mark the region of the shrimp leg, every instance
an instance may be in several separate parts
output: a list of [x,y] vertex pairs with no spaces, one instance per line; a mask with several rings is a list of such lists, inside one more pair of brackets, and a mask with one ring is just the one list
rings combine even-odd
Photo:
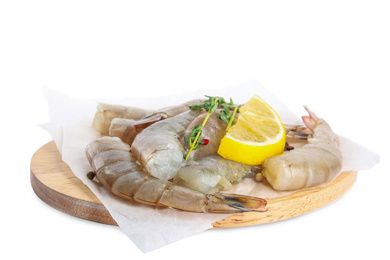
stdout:
[[108,190],[116,195],[126,199],[132,199],[139,203],[173,208],[175,209],[194,212],[227,213],[254,211],[262,212],[267,210],[265,207],[267,203],[266,200],[255,197],[231,194],[206,194],[159,179],[152,176],[143,170],[130,151],[130,146],[122,142],[119,138],[105,136],[94,141],[87,145],[86,150],[86,155],[94,171],[99,182]]
[[275,190],[292,190],[316,186],[334,178],[340,171],[342,167],[342,155],[339,146],[339,140],[337,136],[323,119],[318,118],[312,111],[305,107],[310,116],[302,116],[303,121],[308,128],[313,132],[312,137],[308,139],[308,144],[304,145],[301,149],[296,149],[278,156],[267,158],[263,166],[262,174]]
[[286,133],[286,137],[299,140],[307,140],[310,134],[311,136],[312,132],[309,128],[302,125],[296,125],[288,124],[284,124],[284,126]]

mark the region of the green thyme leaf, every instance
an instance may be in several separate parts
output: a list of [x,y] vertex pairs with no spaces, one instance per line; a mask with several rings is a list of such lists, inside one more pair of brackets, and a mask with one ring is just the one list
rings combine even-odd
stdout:
[[184,136],[184,141],[187,146],[189,146],[189,141],[188,137]]
[[199,105],[193,105],[188,107],[192,110],[199,110],[203,108],[203,106]]

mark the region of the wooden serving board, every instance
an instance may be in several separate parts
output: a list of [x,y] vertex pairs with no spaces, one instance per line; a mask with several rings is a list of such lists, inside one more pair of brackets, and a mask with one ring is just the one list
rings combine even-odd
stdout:
[[[55,141],[51,141],[36,151],[31,160],[31,184],[33,189],[37,196],[49,205],[68,214],[81,218],[101,223],[113,225],[117,225],[107,210],[92,192],[75,176],[66,163],[62,161],[61,156],[54,142]],[[356,171],[342,172],[330,185],[307,190],[298,191],[289,195],[277,198],[267,199],[268,212],[249,212],[233,214],[223,220],[213,223],[213,228],[226,228],[255,225],[279,221],[301,215],[319,208],[328,204],[342,196],[353,184],[358,176]]]

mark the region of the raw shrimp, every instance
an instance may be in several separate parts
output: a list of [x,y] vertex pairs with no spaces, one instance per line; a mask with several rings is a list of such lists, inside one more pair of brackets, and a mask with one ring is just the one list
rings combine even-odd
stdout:
[[232,188],[233,184],[241,182],[244,177],[254,177],[257,167],[243,164],[226,159],[216,154],[210,156],[204,157],[198,160],[189,160],[186,165],[179,169],[175,177],[174,182],[180,185],[205,193],[213,193]]
[[308,144],[304,145],[301,149],[296,149],[278,156],[267,158],[263,166],[262,174],[275,190],[292,190],[315,186],[332,179],[341,171],[342,165],[342,155],[339,146],[339,140],[336,134],[332,131],[330,127],[324,120],[319,118],[311,111],[306,106],[305,108],[310,115],[301,117],[305,124],[313,133],[313,137],[308,139]]
[[139,120],[126,119],[122,118],[116,118],[112,119],[111,124],[109,130],[109,135],[114,137],[118,137],[127,144],[131,145],[136,135],[145,128],[161,120],[176,116],[177,115],[188,110],[190,105],[198,104],[203,101],[199,99],[189,101],[180,105],[163,108],[156,111],[146,116]]
[[93,128],[103,135],[109,135],[109,130],[111,123],[114,118],[120,118],[129,119],[137,121],[134,125],[138,132],[151,124],[160,120],[175,116],[189,109],[189,106],[199,104],[204,100],[199,99],[195,99],[176,106],[165,107],[157,110],[144,109],[136,107],[103,103],[98,103],[97,110],[94,117],[93,122]]
[[173,178],[178,170],[183,165],[185,161],[183,157],[184,153],[184,149],[178,139],[179,136],[183,134],[186,128],[201,112],[200,110],[189,110],[178,115],[158,122],[146,128],[136,136],[132,145],[131,150],[135,157],[147,171],[153,176],[160,179],[167,180]]
[[140,203],[168,207],[181,210],[194,212],[227,213],[254,211],[266,211],[265,207],[267,202],[263,199],[255,197],[231,194],[206,194],[159,179],[153,177],[143,170],[131,153],[129,145],[122,142],[119,138],[104,136],[88,144],[86,148],[86,155],[94,171],[99,182],[107,189],[116,195],[126,199],[133,199]]
[[111,122],[114,118],[125,118],[129,119],[138,120],[144,117],[153,112],[153,110],[144,109],[140,108],[121,105],[117,105],[104,103],[98,103],[97,110],[93,120],[92,127],[102,135],[109,135],[109,130]]

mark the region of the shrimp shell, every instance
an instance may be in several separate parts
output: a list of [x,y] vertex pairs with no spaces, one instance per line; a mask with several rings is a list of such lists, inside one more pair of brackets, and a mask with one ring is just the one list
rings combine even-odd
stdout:
[[266,211],[265,207],[267,202],[263,199],[255,197],[231,194],[206,194],[184,187],[176,185],[168,181],[155,178],[143,170],[134,157],[130,152],[130,146],[126,144],[116,137],[112,137],[104,136],[88,144],[86,148],[86,156],[90,163],[94,171],[99,182],[108,190],[116,195],[126,199],[132,199],[139,203],[151,205],[168,207],[180,210],[195,212],[228,213],[251,211]]
[[332,131],[330,127],[324,120],[319,118],[311,111],[306,107],[304,108],[309,112],[309,116],[302,116],[303,120],[306,125],[313,133],[312,137],[308,139],[308,144],[304,145],[301,149],[296,149],[278,156],[271,157],[266,159],[263,168],[262,174],[275,190],[291,190],[312,187],[332,179],[341,171],[342,165],[342,155],[339,146],[339,140],[336,134]]

